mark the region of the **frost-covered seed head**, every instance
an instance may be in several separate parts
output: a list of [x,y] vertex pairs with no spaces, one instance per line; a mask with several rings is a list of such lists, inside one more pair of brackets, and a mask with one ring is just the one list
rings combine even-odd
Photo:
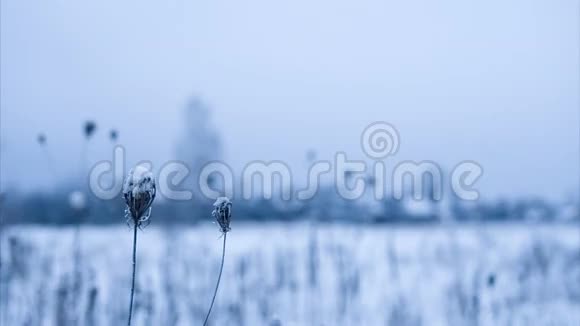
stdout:
[[72,209],[76,211],[82,211],[86,209],[86,198],[84,194],[80,191],[73,191],[69,196],[69,204]]
[[84,132],[87,139],[91,137],[96,130],[96,124],[94,121],[88,120],[90,121],[86,121],[84,125]]
[[128,220],[132,220],[135,225],[140,226],[144,223],[148,224],[151,209],[151,205],[155,197],[156,192],[155,179],[152,173],[143,166],[137,166],[131,169],[123,185],[123,195],[127,205],[127,216]]
[[229,199],[230,198],[224,197],[219,197],[213,205],[214,207],[212,214],[218,223],[222,232],[226,233],[230,231],[231,211],[232,204]]

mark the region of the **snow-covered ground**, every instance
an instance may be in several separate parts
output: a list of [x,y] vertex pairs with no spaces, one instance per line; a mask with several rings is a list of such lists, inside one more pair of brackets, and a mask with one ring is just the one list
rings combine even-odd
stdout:
[[[580,325],[580,231],[570,226],[461,226],[456,228],[331,225],[283,224],[234,224],[228,239],[224,274],[211,319],[214,325]],[[84,227],[80,229],[80,254],[75,255],[74,228],[12,227],[2,230],[1,254],[0,325],[122,325],[126,323],[130,288],[132,230],[123,226],[110,227]],[[219,267],[222,240],[215,226],[158,228],[153,225],[139,232],[138,247],[136,305],[133,325],[200,325],[210,302]]]

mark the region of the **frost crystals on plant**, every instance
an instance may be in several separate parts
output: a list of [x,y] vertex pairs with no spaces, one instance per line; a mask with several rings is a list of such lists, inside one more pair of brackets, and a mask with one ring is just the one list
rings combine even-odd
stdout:
[[155,179],[152,173],[142,166],[136,166],[135,168],[131,169],[123,185],[123,194],[127,207],[125,212],[125,216],[127,219],[127,224],[131,222],[138,227],[144,227],[148,225],[151,212],[151,205],[155,197],[156,192]]
[[214,207],[212,214],[220,226],[221,232],[226,233],[230,231],[231,211],[232,204],[229,199],[230,198],[224,197],[219,197],[213,205]]

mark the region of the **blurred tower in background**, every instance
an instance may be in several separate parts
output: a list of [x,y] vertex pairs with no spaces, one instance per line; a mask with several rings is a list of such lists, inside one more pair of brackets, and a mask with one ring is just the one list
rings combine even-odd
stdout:
[[183,185],[183,188],[194,190],[194,201],[202,199],[199,189],[198,180],[200,172],[204,165],[211,161],[217,160],[221,158],[221,147],[219,134],[214,126],[211,122],[211,109],[200,97],[192,97],[187,104],[183,112],[183,125],[179,142],[177,146],[176,158],[186,164],[190,170],[190,174]]

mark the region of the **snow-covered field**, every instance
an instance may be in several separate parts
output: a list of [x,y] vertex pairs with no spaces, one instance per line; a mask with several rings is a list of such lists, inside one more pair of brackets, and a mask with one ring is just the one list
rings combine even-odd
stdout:
[[[211,319],[214,325],[580,325],[580,230],[571,226],[462,226],[457,228],[330,225],[319,225],[313,228],[306,224],[237,224],[229,234],[224,275]],[[74,254],[74,228],[13,227],[2,229],[1,254],[0,324],[6,326],[21,325],[122,325],[126,323],[130,287],[132,231],[125,226],[110,227],[84,227],[80,229],[80,254]],[[139,233],[138,246],[136,306],[133,325],[200,325],[210,302],[218,271],[221,251],[221,238],[215,226],[158,228],[153,225]]]

